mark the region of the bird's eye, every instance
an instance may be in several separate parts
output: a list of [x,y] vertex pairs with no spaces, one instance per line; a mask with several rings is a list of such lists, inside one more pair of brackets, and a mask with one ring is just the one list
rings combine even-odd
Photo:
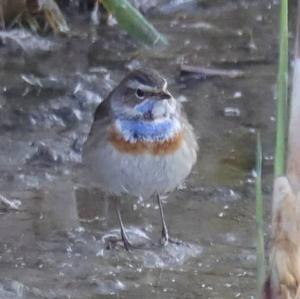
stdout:
[[144,97],[144,91],[140,89],[137,89],[136,92],[136,96],[141,99],[145,98]]

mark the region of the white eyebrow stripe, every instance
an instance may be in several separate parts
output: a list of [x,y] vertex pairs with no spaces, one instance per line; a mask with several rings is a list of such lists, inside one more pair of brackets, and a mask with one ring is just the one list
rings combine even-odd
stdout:
[[[143,91],[152,92],[159,92],[160,90],[160,89],[146,85],[143,84],[136,80],[132,80],[127,83],[127,86],[132,89],[142,89]],[[165,83],[164,86],[165,88]]]

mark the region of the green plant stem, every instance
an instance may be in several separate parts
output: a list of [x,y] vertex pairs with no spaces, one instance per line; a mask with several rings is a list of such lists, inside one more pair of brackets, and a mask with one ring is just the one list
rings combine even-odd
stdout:
[[263,207],[262,184],[262,146],[261,142],[260,133],[258,133],[257,136],[256,160],[256,226],[257,232],[256,236],[257,238],[256,242],[257,250],[256,248],[257,256],[257,298],[260,298],[262,293],[262,289],[265,279],[265,275],[266,271],[265,266],[264,238],[263,217]]
[[288,0],[281,0],[280,11],[280,26],[279,49],[279,67],[277,81],[277,89],[276,96],[277,104],[276,111],[277,109],[276,126],[276,137],[275,160],[275,164],[274,171],[275,177],[279,176],[284,175],[285,171],[286,147],[286,138],[287,116],[287,107],[288,85]]

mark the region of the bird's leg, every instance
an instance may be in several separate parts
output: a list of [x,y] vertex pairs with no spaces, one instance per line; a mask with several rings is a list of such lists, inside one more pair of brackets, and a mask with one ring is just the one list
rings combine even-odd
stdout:
[[169,242],[174,244],[181,245],[182,243],[181,241],[177,240],[175,240],[169,237],[169,235],[167,227],[165,220],[164,213],[163,211],[161,199],[159,194],[157,194],[157,199],[159,207],[162,224],[162,228],[161,243],[163,245],[167,245]]
[[114,203],[118,220],[119,221],[121,238],[122,239],[110,238],[107,240],[107,249],[111,249],[117,243],[121,241],[123,242],[124,248],[128,251],[135,249],[138,249],[149,248],[148,244],[132,244],[129,240],[122,218],[120,208],[120,199],[116,197],[114,197]]
[[157,199],[159,207],[160,213],[162,224],[162,230],[161,241],[162,245],[167,245],[167,244],[169,240],[168,230],[166,224],[163,210],[162,205],[161,199],[159,194],[157,194]]
[[132,244],[130,243],[126,232],[124,224],[122,220],[120,209],[120,201],[121,200],[117,199],[117,205],[116,210],[119,223],[121,232],[121,238],[123,242],[124,246],[124,248],[128,251],[133,248]]

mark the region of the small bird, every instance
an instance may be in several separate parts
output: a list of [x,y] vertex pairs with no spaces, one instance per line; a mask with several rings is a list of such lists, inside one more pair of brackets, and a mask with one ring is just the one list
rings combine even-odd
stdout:
[[134,248],[128,238],[122,219],[120,209],[120,197],[125,194],[146,199],[154,195],[157,197],[162,223],[162,232],[161,243],[166,244],[173,241],[169,236],[162,207],[161,196],[175,189],[189,175],[197,157],[198,146],[193,129],[187,118],[179,101],[174,98],[167,88],[167,81],[155,70],[137,69],[130,72],[97,108],[94,115],[94,121],[87,139],[83,148],[83,162],[87,167],[93,179],[103,191],[114,196],[117,201],[117,215],[120,225],[122,241],[126,250]]

